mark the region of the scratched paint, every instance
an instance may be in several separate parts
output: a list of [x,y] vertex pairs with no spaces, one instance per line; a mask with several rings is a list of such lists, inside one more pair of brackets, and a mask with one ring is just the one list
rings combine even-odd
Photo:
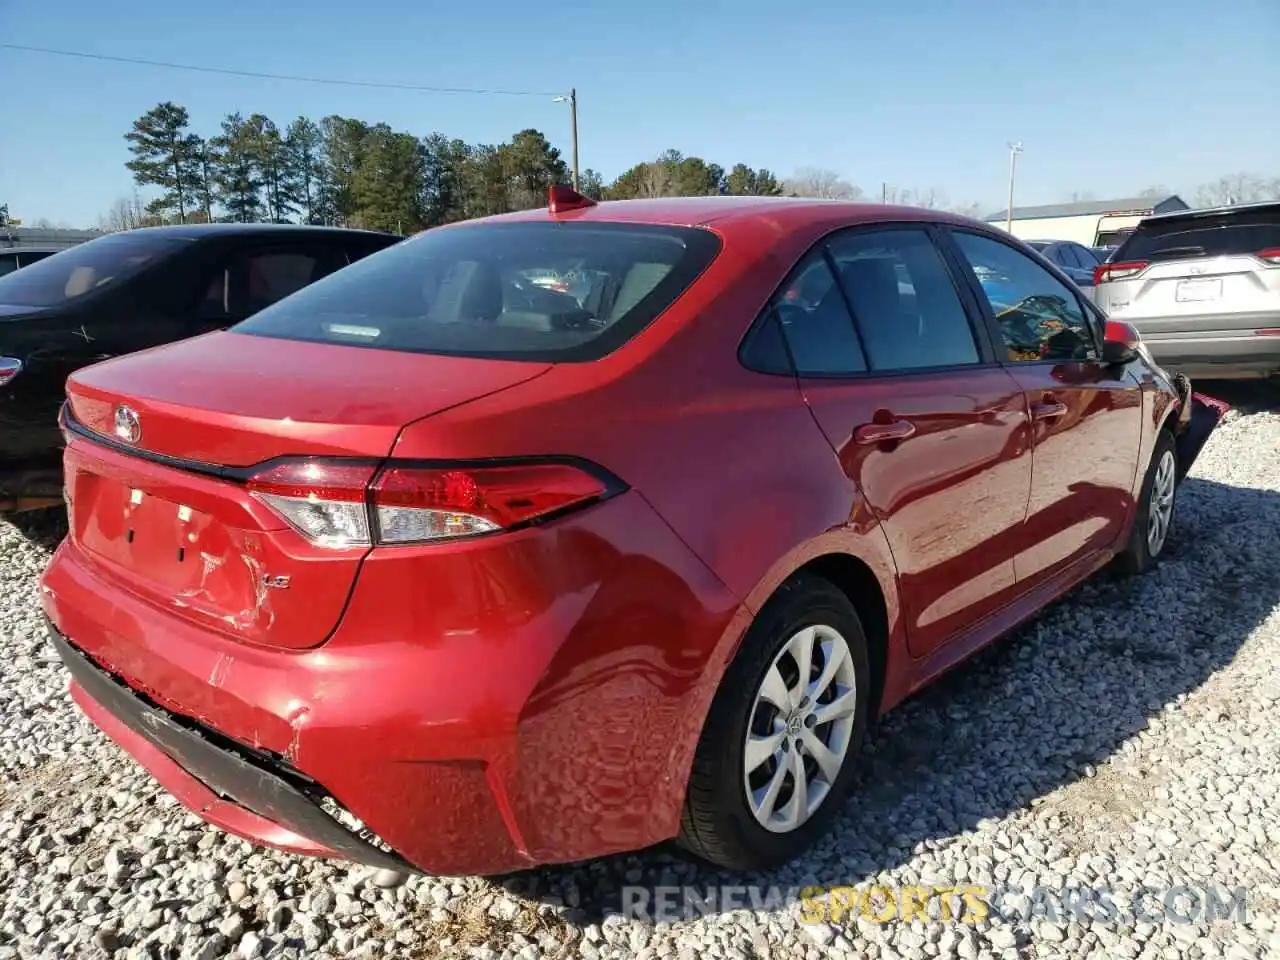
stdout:
[[209,679],[209,684],[215,688],[221,688],[225,682],[230,669],[235,659],[230,655],[225,653],[220,655],[211,671]]
[[298,755],[302,730],[309,717],[309,708],[305,705],[298,705],[289,712],[288,721],[292,732],[289,744],[284,752],[285,761],[295,765],[298,760]]

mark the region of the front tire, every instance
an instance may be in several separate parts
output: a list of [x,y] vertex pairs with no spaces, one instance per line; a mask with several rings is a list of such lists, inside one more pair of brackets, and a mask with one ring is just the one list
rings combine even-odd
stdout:
[[725,868],[744,871],[770,869],[791,859],[812,845],[828,826],[846,796],[868,719],[870,680],[866,640],[857,613],[847,596],[827,580],[802,572],[785,583],[769,601],[749,629],[714,698],[695,756],[681,824],[680,842],[694,854]]
[[1177,455],[1174,438],[1167,430],[1162,429],[1159,433],[1144,483],[1129,543],[1117,559],[1121,573],[1132,576],[1144,573],[1156,565],[1166,548],[1174,517],[1178,479]]

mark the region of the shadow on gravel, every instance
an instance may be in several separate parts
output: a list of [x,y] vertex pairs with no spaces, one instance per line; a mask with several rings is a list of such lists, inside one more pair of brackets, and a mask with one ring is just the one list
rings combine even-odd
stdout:
[[60,507],[20,512],[6,517],[7,521],[29,541],[51,552],[67,533],[66,510]]
[[862,757],[858,784],[825,841],[797,863],[769,874],[748,876],[709,869],[672,846],[570,866],[546,868],[509,877],[503,885],[515,895],[569,906],[571,921],[594,923],[623,908],[623,887],[690,886],[705,893],[708,887],[754,885],[790,890],[812,884],[855,885],[989,819],[1041,805],[1049,793],[1081,779],[1094,780],[1076,804],[1053,805],[1064,843],[1074,834],[1086,839],[1111,816],[1122,826],[1126,816],[1157,783],[1113,775],[1103,765],[1158,714],[1226,665],[1280,601],[1280,493],[1228,486],[1192,476],[1180,490],[1175,536],[1161,565],[1149,575],[1128,582],[1104,571],[1016,631],[890,713],[871,734]]
[[1268,380],[1247,380],[1225,381],[1193,380],[1193,387],[1196,391],[1225,401],[1244,414],[1250,414],[1264,412],[1280,412],[1280,378]]

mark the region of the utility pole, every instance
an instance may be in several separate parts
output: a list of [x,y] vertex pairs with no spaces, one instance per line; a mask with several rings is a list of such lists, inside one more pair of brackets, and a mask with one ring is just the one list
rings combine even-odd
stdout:
[[882,204],[887,204],[888,200],[888,191],[887,182],[882,182]]
[[576,88],[572,88],[567,96],[554,97],[554,102],[569,103],[571,118],[572,148],[572,186],[575,191],[579,190],[580,185],[579,172],[579,148],[578,133]]
[[1010,153],[1010,168],[1006,228],[1007,232],[1012,233],[1012,226],[1014,199],[1014,190],[1016,171],[1016,158],[1023,150],[1023,145],[1021,141],[1007,143]]

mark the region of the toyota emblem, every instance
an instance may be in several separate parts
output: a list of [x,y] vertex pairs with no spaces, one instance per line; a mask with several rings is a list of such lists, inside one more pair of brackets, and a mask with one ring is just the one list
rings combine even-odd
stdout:
[[138,415],[134,410],[124,404],[116,408],[114,419],[114,433],[120,439],[131,444],[136,444],[141,436],[141,427]]

